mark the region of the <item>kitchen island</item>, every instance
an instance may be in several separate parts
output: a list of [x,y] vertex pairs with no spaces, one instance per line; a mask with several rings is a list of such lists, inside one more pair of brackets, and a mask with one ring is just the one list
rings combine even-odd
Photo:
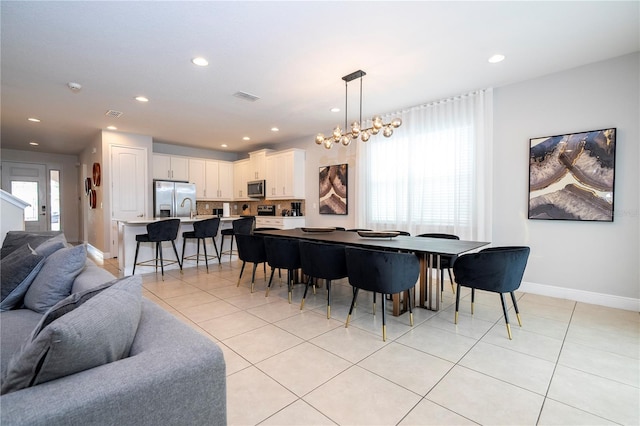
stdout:
[[[117,220],[118,226],[118,260],[120,272],[127,276],[132,274],[136,248],[136,234],[147,234],[146,225],[150,223],[171,218],[137,218],[130,220]],[[194,218],[180,217],[181,223],[175,243],[179,255],[181,255],[183,243],[182,232],[193,231],[193,222],[216,217],[212,215],[199,215]],[[140,245],[138,257],[138,262],[155,258],[155,244],[145,244]],[[221,249],[220,240],[220,230],[232,227],[232,222],[241,216],[220,217],[220,226],[216,242],[219,251]],[[185,249],[185,258],[196,253],[197,239],[188,239]],[[168,242],[163,244],[163,257],[168,260],[176,260],[171,244]],[[154,268],[150,267],[138,266],[135,271],[141,274],[153,272]],[[211,240],[207,238],[207,254],[215,256],[215,251]],[[179,268],[178,263],[165,265],[165,270]],[[185,260],[185,267],[195,266],[195,259],[193,260]],[[221,256],[223,261],[229,261],[229,256]],[[218,259],[212,259],[209,264],[217,263]]]

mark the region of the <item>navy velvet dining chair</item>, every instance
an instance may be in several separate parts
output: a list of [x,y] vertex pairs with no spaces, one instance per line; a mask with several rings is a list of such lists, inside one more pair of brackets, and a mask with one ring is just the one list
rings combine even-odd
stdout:
[[[240,284],[244,269],[247,262],[253,263],[252,275],[250,288],[252,293],[254,292],[255,275],[258,264],[262,263],[264,264],[267,260],[264,243],[264,237],[260,235],[251,235],[240,233],[235,235],[238,252],[238,256],[242,262],[240,273],[237,284],[238,287]],[[266,269],[265,271],[265,281],[266,279]]]
[[307,276],[307,280],[303,297],[301,302],[300,309],[302,310],[304,306],[309,286],[310,286],[312,279],[323,279],[326,281],[327,293],[327,319],[331,319],[331,282],[334,280],[347,277],[347,269],[345,253],[345,249],[343,245],[330,244],[307,241],[300,241],[299,246],[301,263],[303,274]]
[[[412,253],[408,253],[373,250],[350,247],[346,247],[345,251],[349,283],[353,286],[355,290],[345,326],[347,328],[360,289],[382,294],[382,327],[383,341],[386,341],[385,302],[385,295],[400,293],[415,286],[419,276],[420,267],[418,257]],[[410,321],[410,325],[413,326],[413,316],[410,297],[410,292],[407,292]]]
[[522,324],[514,292],[518,289],[522,280],[531,248],[524,246],[514,246],[512,247],[498,247],[488,248],[476,253],[460,255],[453,266],[457,286],[455,312],[455,323],[457,324],[459,308],[460,288],[462,286],[471,288],[471,314],[473,314],[475,295],[475,289],[499,293],[509,339],[512,338],[504,293],[510,293],[515,312],[520,326]]
[[[450,279],[451,287],[454,294],[455,292],[454,281],[451,270],[458,256],[456,255],[440,255],[440,267],[439,274],[440,272],[441,293],[443,292],[444,282],[444,270],[446,269],[448,273]],[[417,235],[417,237],[423,237],[434,238],[447,239],[460,240],[459,236],[451,234],[439,233],[427,233],[423,234]]]
[[282,238],[265,236],[264,240],[267,262],[272,269],[265,296],[268,296],[274,274],[275,268],[287,270],[288,300],[290,304],[292,300],[292,290],[294,279],[294,271],[301,268],[301,264],[299,246],[298,240],[289,238]]

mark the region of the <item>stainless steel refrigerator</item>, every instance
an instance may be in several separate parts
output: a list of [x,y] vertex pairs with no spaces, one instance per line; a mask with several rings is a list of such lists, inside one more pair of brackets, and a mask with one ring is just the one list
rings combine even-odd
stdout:
[[191,210],[196,211],[196,188],[195,184],[184,182],[154,180],[153,184],[154,186],[154,217],[189,217]]

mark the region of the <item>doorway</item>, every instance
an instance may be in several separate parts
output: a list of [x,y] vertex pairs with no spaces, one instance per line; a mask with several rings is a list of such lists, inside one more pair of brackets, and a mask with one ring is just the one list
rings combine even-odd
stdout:
[[[25,219],[25,231],[45,231],[49,229],[51,216],[48,210],[47,193],[47,181],[46,166],[42,164],[21,163],[4,161],[2,164],[2,189],[30,204],[25,209],[24,219]],[[59,219],[59,209],[58,211],[58,221]]]

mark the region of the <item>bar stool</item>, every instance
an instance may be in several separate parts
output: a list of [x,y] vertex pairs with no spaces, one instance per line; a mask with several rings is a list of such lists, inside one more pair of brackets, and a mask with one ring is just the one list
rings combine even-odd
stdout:
[[204,257],[207,273],[209,272],[208,265],[208,258],[214,258],[214,256],[208,256],[206,248],[206,238],[211,238],[213,243],[217,258],[220,265],[221,261],[215,238],[218,232],[220,222],[220,218],[212,218],[193,223],[194,231],[187,231],[182,233],[183,240],[182,255],[182,264],[184,265],[185,256],[184,258],[186,242],[187,239],[197,239],[197,251],[195,255],[188,256],[187,259],[190,260],[195,258],[196,262],[196,268],[199,264],[200,256],[200,242],[202,242],[204,253]]
[[[147,230],[147,234],[138,234],[135,238],[137,243],[132,274],[135,274],[136,265],[145,266],[154,266],[148,263],[155,261],[156,274],[158,265],[158,256],[159,256],[162,275],[164,281],[164,262],[162,248],[162,242],[169,241],[171,242],[177,260],[167,260],[168,264],[178,263],[182,272],[182,265],[176,248],[175,243],[180,225],[180,219],[169,219],[150,223],[146,225]],[[137,262],[140,243],[150,243],[155,243],[156,250],[156,254],[155,258],[147,261]]]

